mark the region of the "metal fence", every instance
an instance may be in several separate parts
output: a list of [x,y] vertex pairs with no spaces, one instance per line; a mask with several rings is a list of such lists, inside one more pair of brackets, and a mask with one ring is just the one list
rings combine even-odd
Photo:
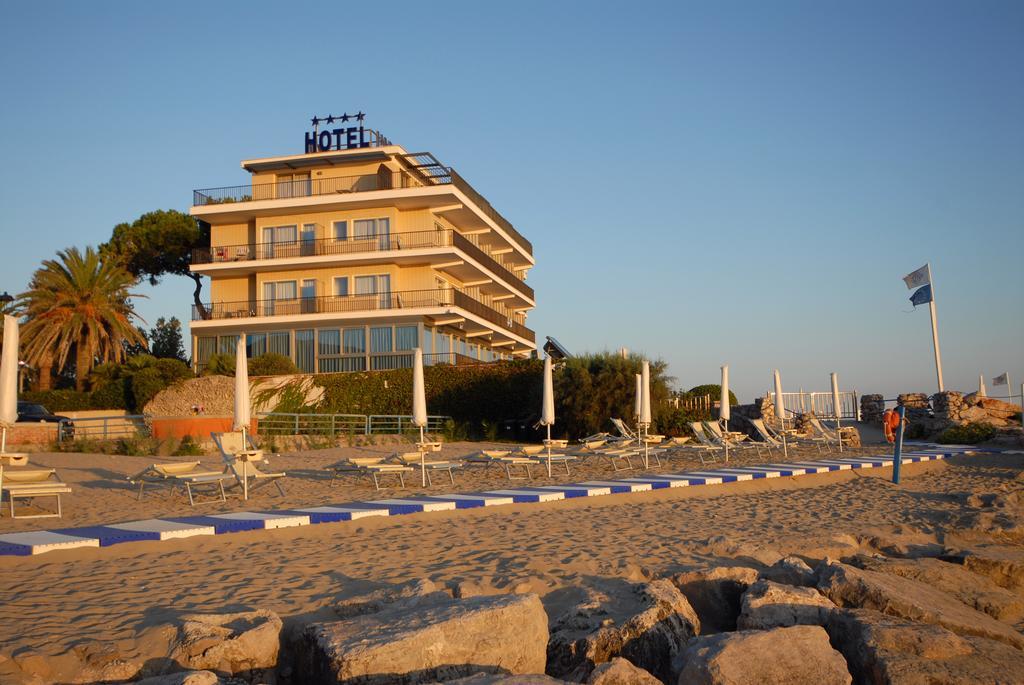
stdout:
[[[108,440],[122,438],[146,437],[150,435],[150,430],[144,415],[113,415],[107,416],[77,418],[69,421],[73,426],[73,437],[77,439]],[[69,431],[61,431],[60,439],[67,439],[71,436]]]
[[[279,413],[276,412],[258,415],[260,433],[265,433],[293,435],[321,435],[398,433],[416,430],[411,415],[372,415],[336,414]],[[445,416],[428,416],[427,431],[439,432],[451,417]]]
[[[783,392],[783,405],[790,415],[812,413],[818,416],[830,418],[836,416],[831,392],[799,392]],[[857,391],[843,391],[839,393],[840,405],[839,418],[846,420],[860,420],[860,405]],[[774,402],[774,393],[769,395]]]
[[668,405],[674,408],[696,413],[710,415],[712,407],[717,406],[717,402],[713,405],[711,395],[703,395],[699,396],[688,397],[672,396],[667,401]]

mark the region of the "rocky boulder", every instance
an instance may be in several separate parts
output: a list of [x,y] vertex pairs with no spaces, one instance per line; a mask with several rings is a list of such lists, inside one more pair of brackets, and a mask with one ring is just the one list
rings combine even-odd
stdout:
[[386,607],[400,605],[409,608],[422,604],[445,602],[452,597],[447,591],[439,589],[437,585],[428,579],[421,579],[405,583],[381,588],[357,595],[336,600],[333,609],[340,618],[346,618],[379,612]]
[[922,582],[887,573],[860,569],[844,564],[834,563],[820,567],[818,589],[840,607],[876,609],[886,614],[921,622],[940,625],[958,634],[979,636],[998,640],[1019,648],[1024,648],[1024,637],[1010,626],[964,604],[942,591]]
[[969,550],[952,552],[943,558],[949,561],[962,564],[968,571],[988,578],[1000,587],[1017,592],[1024,592],[1024,549],[1017,546],[986,545],[973,548]]
[[958,635],[937,625],[920,624],[867,609],[834,611],[827,627],[832,643],[840,648],[857,682],[875,685],[897,683],[901,685],[974,685],[980,683],[1021,683],[1024,672],[1024,653],[1001,642],[978,637]]
[[228,675],[243,674],[258,676],[263,671],[270,671],[277,666],[282,622],[274,612],[267,610],[222,614],[195,614],[183,616],[176,640],[171,648],[170,659],[185,668],[195,670],[209,670]]
[[137,681],[135,685],[217,685],[223,681],[212,671],[203,670],[201,671],[186,671],[164,675],[156,676]]
[[1024,616],[1024,598],[997,585],[989,579],[971,572],[962,566],[932,558],[912,559],[892,559],[862,556],[857,556],[848,562],[858,568],[896,575],[915,580],[947,593],[961,602],[1000,620],[1012,622]]
[[700,637],[693,641],[684,654],[684,667],[678,679],[678,685],[762,685],[766,683],[785,683],[789,685],[850,685],[851,679],[845,659],[829,644],[829,637],[824,628],[817,626],[794,626],[764,631],[745,631]]
[[813,588],[789,586],[765,580],[759,580],[746,591],[742,597],[741,612],[736,626],[741,630],[756,629],[767,629],[800,625],[825,625],[836,605]]
[[340,621],[313,623],[304,627],[297,648],[295,682],[312,683],[420,683],[470,676],[478,673],[537,674],[544,672],[548,637],[547,616],[538,597],[532,594],[487,596],[459,599],[434,595],[428,602],[420,596],[390,604],[386,602]]
[[560,615],[553,618],[547,653],[547,674],[583,682],[597,666],[619,656],[648,671],[664,683],[674,678],[675,670],[673,663],[685,647],[687,640],[700,632],[700,621],[684,595],[669,580],[656,580],[649,583],[608,582],[602,587],[581,588],[583,596]]
[[[559,680],[542,674],[524,675],[515,675],[484,673],[480,673],[470,676],[444,681],[445,685],[568,685],[566,681]],[[430,685],[440,685],[435,682]]]
[[644,669],[637,667],[627,660],[622,658],[615,658],[608,662],[600,664],[596,667],[587,681],[587,685],[662,685],[660,681]]
[[787,585],[811,587],[816,584],[816,578],[812,569],[801,559],[795,556],[787,556],[759,573],[759,578]]
[[752,568],[740,566],[723,566],[680,573],[671,577],[671,581],[685,596],[699,617],[702,633],[708,633],[735,630],[737,619],[740,613],[741,597],[748,587],[757,580],[758,571]]

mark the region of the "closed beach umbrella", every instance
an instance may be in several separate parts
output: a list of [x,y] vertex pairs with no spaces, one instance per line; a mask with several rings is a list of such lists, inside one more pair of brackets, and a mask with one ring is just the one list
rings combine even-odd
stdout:
[[[246,336],[243,332],[239,336],[236,346],[236,361],[234,391],[234,421],[233,430],[240,430],[242,434],[242,448],[243,452],[248,450],[248,443],[246,433],[251,422],[251,413],[247,365],[246,342]],[[248,500],[248,478],[247,473],[248,459],[242,458],[242,467],[243,499]]]
[[780,420],[785,456],[788,457],[788,448],[786,440],[785,425],[785,409],[783,403],[783,394],[779,369],[774,370],[775,412],[776,417]]
[[836,422],[836,431],[838,438],[840,451],[842,451],[842,436],[840,428],[840,421],[841,411],[839,390],[837,373],[833,372],[830,375],[832,395],[834,413]]
[[650,374],[649,363],[645,360],[642,366],[642,377],[641,416],[641,423],[647,425],[651,424],[650,389]]
[[555,421],[555,414],[553,390],[553,374],[552,359],[545,356],[543,384],[543,394],[541,424],[549,427],[553,425]]
[[[547,435],[546,446],[548,455],[550,458],[551,450],[551,428],[555,421],[555,414],[553,390],[553,377],[552,360],[550,356],[546,356],[544,364],[543,389],[541,421],[542,425],[546,426]],[[551,461],[549,458],[547,464],[549,478],[551,475]]]
[[987,396],[987,392],[986,387],[984,381],[983,374],[979,374],[979,384],[977,394],[982,397]]
[[720,420],[727,422],[731,419],[731,413],[729,401],[729,366],[724,364],[721,368],[721,388],[720,411]]
[[247,365],[246,342],[246,334],[239,335],[236,347],[236,361],[234,389],[235,393],[234,402],[234,430],[241,430],[244,434],[249,428],[251,421],[251,414]]
[[0,426],[2,426],[2,438],[0,438],[0,453],[6,452],[6,440],[8,427],[13,427],[17,420],[17,386],[19,334],[17,318],[5,314],[4,321],[3,346],[2,357],[0,361]]
[[423,487],[426,487],[426,479],[424,433],[427,422],[427,416],[422,349],[417,347],[414,352],[413,385],[413,424],[420,429],[421,478]]

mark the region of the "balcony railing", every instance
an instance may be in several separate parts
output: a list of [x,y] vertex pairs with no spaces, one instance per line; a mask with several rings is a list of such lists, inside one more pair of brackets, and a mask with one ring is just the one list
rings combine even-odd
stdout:
[[452,185],[464,193],[486,215],[494,221],[521,247],[532,255],[532,244],[527,240],[477,191],[451,168],[442,167],[444,172],[432,176],[414,174],[407,171],[396,171],[381,169],[378,173],[353,176],[317,178],[194,190],[193,206],[198,206],[328,195],[343,195],[362,192],[443,185]]
[[192,307],[192,321],[211,320],[226,320],[243,318],[332,313],[383,312],[414,308],[455,306],[463,309],[532,342],[536,340],[534,332],[510,317],[474,299],[469,295],[457,289],[427,289],[344,296],[322,296],[285,299],[218,302]]
[[229,245],[197,248],[192,251],[192,264],[201,264],[235,262],[328,255],[341,255],[453,246],[462,250],[532,299],[534,295],[533,289],[524,283],[521,273],[507,268],[464,236],[450,229],[390,234],[367,237],[357,237],[341,240],[331,238],[302,241]]

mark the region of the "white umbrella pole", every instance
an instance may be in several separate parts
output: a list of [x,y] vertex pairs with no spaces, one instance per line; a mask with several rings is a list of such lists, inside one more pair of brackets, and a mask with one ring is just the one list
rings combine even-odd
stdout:
[[3,426],[2,433],[2,438],[0,438],[0,454],[6,454],[6,446],[7,428]]
[[549,424],[546,426],[547,430],[547,439],[546,443],[547,459],[547,465],[548,477],[551,478],[552,476],[551,447],[551,425]]
[[420,443],[419,448],[421,459],[421,483],[422,487],[426,487],[426,478],[425,455],[425,450],[424,427],[420,425]]

